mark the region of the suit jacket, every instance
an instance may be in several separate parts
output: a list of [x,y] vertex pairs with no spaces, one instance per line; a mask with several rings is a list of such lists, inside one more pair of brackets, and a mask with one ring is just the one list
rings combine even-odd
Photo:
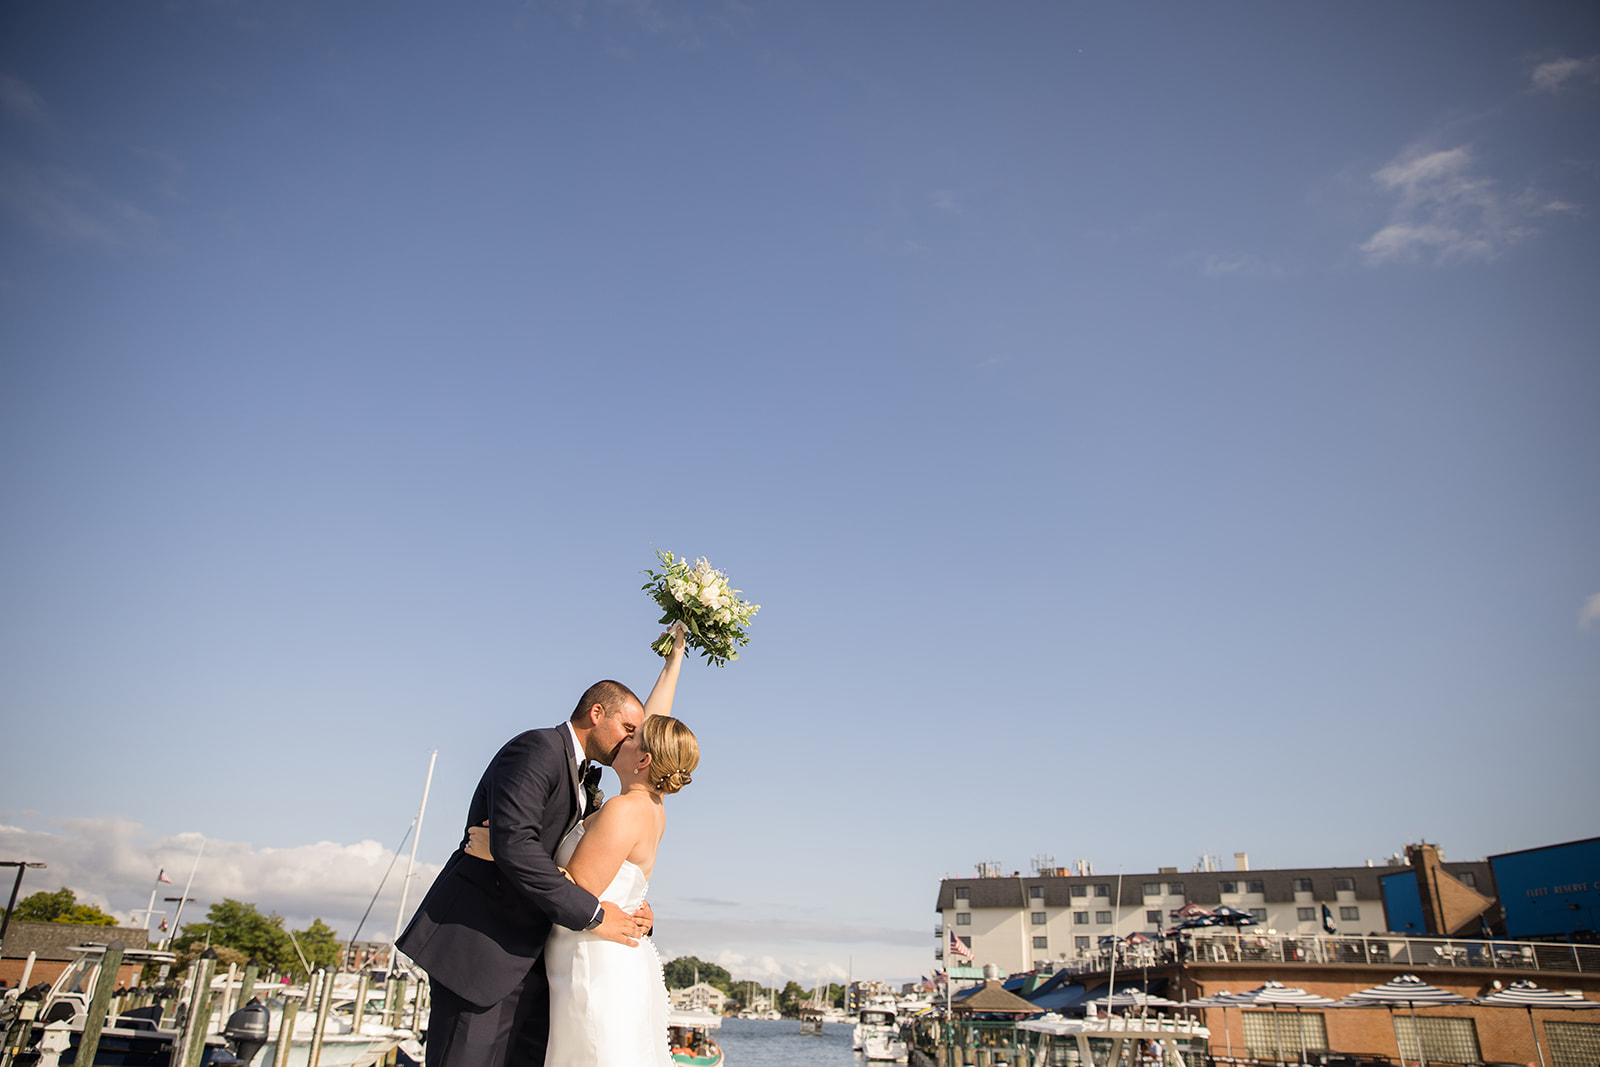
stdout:
[[490,762],[472,797],[466,825],[490,823],[492,863],[465,855],[466,837],[434,882],[397,945],[446,989],[468,1002],[486,1008],[504,999],[539,961],[552,923],[580,930],[594,918],[598,899],[563,876],[552,859],[562,838],[577,820],[580,796],[570,731],[565,726],[527,731],[508,742]]

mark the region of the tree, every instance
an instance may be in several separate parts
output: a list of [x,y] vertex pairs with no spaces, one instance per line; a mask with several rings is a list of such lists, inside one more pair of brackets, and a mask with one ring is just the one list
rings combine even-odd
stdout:
[[336,931],[327,926],[320,918],[316,918],[307,929],[293,932],[301,951],[313,968],[332,967],[339,963],[342,952],[342,946],[338,939]]
[[797,1015],[800,1007],[808,998],[808,992],[801,987],[795,980],[789,980],[779,995],[779,1011],[785,1016]]
[[698,980],[709,984],[725,993],[731,989],[732,981],[729,972],[715,964],[704,961],[692,956],[681,956],[662,965],[666,984],[669,989],[686,989],[695,983],[698,971]]
[[19,901],[12,916],[13,920],[112,926],[116,925],[117,919],[93,905],[76,903],[75,893],[65,886],[53,893],[37,892]]

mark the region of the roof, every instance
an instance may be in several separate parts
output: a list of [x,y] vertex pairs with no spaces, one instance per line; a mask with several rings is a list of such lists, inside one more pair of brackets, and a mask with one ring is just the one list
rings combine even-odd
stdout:
[[86,924],[27,921],[20,920],[11,923],[6,933],[4,951],[8,958],[26,957],[30,953],[35,953],[38,959],[49,961],[71,961],[79,956],[72,947],[87,944],[106,944],[120,939],[125,949],[144,949],[148,947],[148,936],[143,928],[109,926]]
[[952,1004],[952,1011],[961,1014],[981,1012],[996,1012],[1012,1014],[1034,1014],[1041,1010],[1030,1002],[1006,990],[998,980],[989,980],[980,988]]
[[[1310,879],[1315,901],[1336,901],[1335,878],[1353,879],[1357,900],[1382,900],[1381,877],[1411,870],[1411,867],[1342,867],[1129,874],[1122,875],[1121,902],[1124,906],[1142,905],[1144,883],[1183,884],[1182,900],[1211,907],[1221,903],[1221,882],[1260,881],[1266,902],[1294,903],[1296,880]],[[941,911],[955,908],[955,889],[966,888],[971,908],[1022,908],[1039,905],[1050,907],[1104,907],[1117,901],[1117,877],[1103,875],[1039,876],[989,878],[955,878],[942,880],[935,909]],[[1479,892],[1495,895],[1492,869],[1487,861],[1440,864],[1450,874],[1473,873]],[[1042,899],[1029,896],[1032,887],[1042,887]],[[1072,896],[1073,887],[1082,887],[1083,895]],[[1096,896],[1095,887],[1104,887],[1104,895]],[[1167,906],[1167,898],[1152,902]]]

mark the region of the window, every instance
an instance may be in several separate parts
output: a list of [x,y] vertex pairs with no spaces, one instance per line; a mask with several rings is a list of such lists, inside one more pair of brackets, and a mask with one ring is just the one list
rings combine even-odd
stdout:
[[1227,881],[1221,881],[1219,888],[1221,894],[1236,894],[1238,891],[1238,882],[1229,880]]
[[1474,873],[1469,871],[1464,871],[1454,876],[1463,884],[1470,887],[1476,887],[1476,878]]
[[1253,894],[1264,894],[1264,882],[1260,880],[1250,880],[1245,882],[1245,892]]
[[1091,945],[1091,938],[1087,936],[1076,936],[1074,939],[1074,946],[1076,951],[1081,955],[1089,952]]
[[960,900],[966,900],[970,899],[970,887],[955,887],[955,899]]
[[1030,919],[1032,925],[1045,925],[1047,922],[1047,912],[1037,911],[1039,912],[1031,912]]
[[1322,1013],[1254,1010],[1247,1010],[1242,1013],[1245,1043],[1253,1057],[1275,1057],[1293,1050],[1327,1047],[1326,1019]]
[[1147,897],[1158,897],[1162,895],[1161,883],[1145,883],[1143,886],[1143,894]]
[[1580,1067],[1587,1064],[1600,1063],[1600,1024],[1545,1021],[1544,1026],[1548,1047],[1551,1053],[1554,1067]]
[[1340,906],[1339,913],[1341,921],[1359,921],[1360,916],[1358,907],[1350,906]]
[[1105,911],[1096,911],[1095,916],[1095,920],[1097,924],[1108,925],[1112,922],[1112,912],[1107,910]]
[[956,925],[971,925],[971,919],[972,917],[970,912],[958,912],[956,916]]
[[1308,878],[1298,878],[1294,880],[1294,891],[1298,893],[1313,893],[1312,880]]
[[1031,886],[1029,889],[1029,895],[1030,899],[1037,899],[1042,900],[1044,896],[1044,886]]
[[1299,907],[1297,910],[1297,920],[1301,922],[1314,922],[1317,918],[1317,909],[1313,907]]
[[1087,894],[1087,887],[1083,885],[1072,885],[1069,890],[1070,896],[1074,898],[1085,897]]
[[1096,884],[1094,887],[1094,897],[1110,897],[1110,886],[1107,884]]
[[1353,892],[1355,889],[1355,883],[1353,878],[1341,877],[1334,880],[1334,887],[1337,892],[1346,891]]
[[1089,920],[1089,911],[1073,911],[1073,920],[1074,924],[1088,924]]
[[1034,949],[1039,950],[1043,950],[1048,949],[1048,938],[1044,936],[1035,936],[1032,940]]
[[1264,908],[1251,908],[1247,910],[1258,923],[1265,923],[1267,920],[1267,910]]
[[1185,891],[1183,882],[1170,882],[1167,887],[1168,895],[1175,896],[1182,896]]
[[1411,1063],[1419,1060],[1418,1041],[1420,1037],[1422,1055],[1432,1062],[1445,1061],[1464,1063],[1482,1062],[1473,1019],[1429,1016],[1416,1016],[1414,1023],[1410,1015],[1395,1014],[1394,1025],[1399,1050]]
[[1147,924],[1160,925],[1162,917],[1162,913],[1160,909],[1146,910],[1146,920]]

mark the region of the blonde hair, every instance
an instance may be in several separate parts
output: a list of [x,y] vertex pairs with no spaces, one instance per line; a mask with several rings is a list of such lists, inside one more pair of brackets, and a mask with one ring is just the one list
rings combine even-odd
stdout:
[[692,781],[691,772],[698,767],[699,755],[697,739],[691,730],[680,720],[668,716],[654,715],[646,718],[639,731],[639,746],[641,751],[651,756],[651,764],[647,773],[650,786],[665,795],[677,792]]

